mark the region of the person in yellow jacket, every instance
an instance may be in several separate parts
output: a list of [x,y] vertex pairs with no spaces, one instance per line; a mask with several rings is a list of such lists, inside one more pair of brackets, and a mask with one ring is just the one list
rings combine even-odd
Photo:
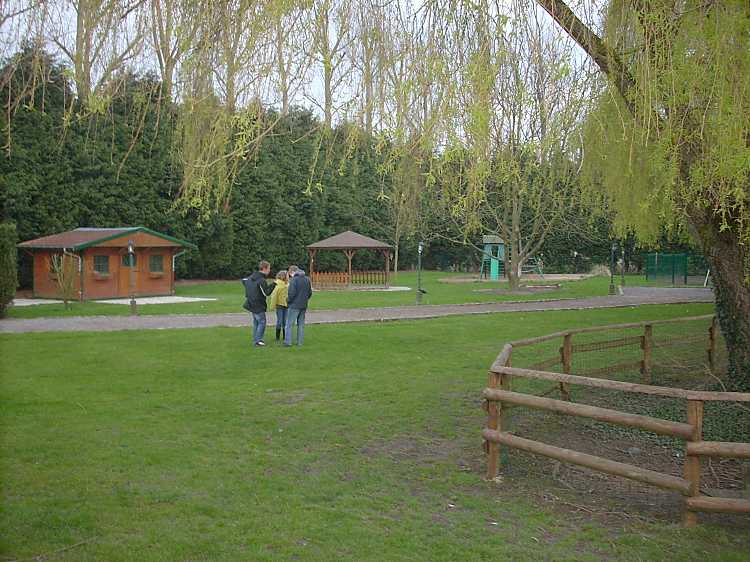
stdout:
[[270,310],[276,310],[276,342],[284,341],[288,309],[288,295],[287,272],[283,270],[277,273],[276,278],[276,284],[270,296]]

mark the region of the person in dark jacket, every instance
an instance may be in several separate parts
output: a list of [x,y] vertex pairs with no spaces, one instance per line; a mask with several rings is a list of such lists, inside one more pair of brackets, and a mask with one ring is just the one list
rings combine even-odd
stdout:
[[255,272],[250,276],[242,280],[245,290],[246,301],[244,307],[251,313],[253,322],[253,345],[257,347],[266,346],[263,340],[266,324],[267,298],[273,290],[275,283],[269,283],[266,278],[270,272],[270,262],[263,260],[259,264],[259,270]]
[[285,338],[285,346],[292,346],[292,329],[295,324],[297,327],[297,345],[302,346],[304,338],[304,329],[305,315],[309,300],[312,295],[312,289],[310,280],[305,276],[305,272],[296,266],[290,266],[289,271],[292,276],[289,284],[287,301],[288,307],[287,320]]

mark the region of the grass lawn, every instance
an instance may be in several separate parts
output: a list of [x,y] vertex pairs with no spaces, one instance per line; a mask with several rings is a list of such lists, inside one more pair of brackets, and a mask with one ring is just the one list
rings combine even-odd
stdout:
[[504,341],[577,326],[710,313],[709,305],[672,306],[509,314],[373,324],[310,326],[304,348],[249,348],[247,330],[222,328],[201,330],[1,335],[0,551],[6,558],[25,558],[54,552],[54,560],[526,560],[675,559],[747,560],[750,538],[748,530],[707,525],[684,531],[673,521],[601,518],[556,507],[543,500],[544,487],[525,486],[510,475],[501,483],[484,483],[480,433],[484,418],[478,395],[486,382],[486,370]]
[[[423,272],[423,287],[427,290],[423,304],[447,304],[573,298],[607,294],[609,283],[607,278],[599,277],[576,281],[562,282],[559,290],[529,294],[508,294],[485,292],[489,288],[508,288],[506,283],[447,283],[439,281],[457,275],[444,272]],[[177,295],[189,297],[210,297],[218,300],[202,302],[155,305],[139,305],[140,314],[173,314],[178,313],[193,314],[243,312],[241,305],[244,299],[243,289],[239,281],[220,281],[201,284],[177,286]],[[328,309],[415,305],[416,272],[399,273],[393,285],[412,287],[412,291],[396,292],[352,291],[317,291],[311,303],[311,308]],[[62,304],[54,304],[11,308],[7,315],[12,318],[27,318],[55,316],[108,315],[127,315],[130,308],[126,305],[95,303],[74,304],[71,310],[66,311]],[[533,284],[545,284],[542,280]]]

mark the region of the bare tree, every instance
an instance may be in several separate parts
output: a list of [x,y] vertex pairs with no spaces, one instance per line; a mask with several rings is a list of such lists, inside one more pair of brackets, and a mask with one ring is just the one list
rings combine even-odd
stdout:
[[[73,67],[77,93],[80,100],[88,106],[98,105],[96,99],[113,76],[141,50],[143,38],[144,0],[69,0],[60,6],[55,27],[50,29],[51,39],[70,61]],[[71,34],[68,30],[71,15],[75,23],[75,31]]]
[[279,97],[280,107],[282,115],[287,115],[290,109],[291,99],[295,98],[305,84],[310,66],[311,58],[305,55],[305,47],[312,42],[312,32],[305,24],[307,6],[302,2],[290,5],[280,4],[272,9],[271,18],[273,27],[274,81],[274,89]]
[[177,65],[189,49],[193,47],[201,21],[199,12],[204,3],[197,0],[151,0],[150,27],[152,41],[159,67],[162,83],[162,94],[165,99],[173,98],[173,86]]
[[351,19],[352,7],[351,0],[314,0],[312,9],[310,13],[312,22],[313,40],[311,47],[312,57],[320,66],[322,73],[323,96],[322,103],[313,96],[308,95],[308,99],[323,109],[325,128],[330,129],[332,125],[336,94],[347,78],[347,50],[352,39],[352,32]]
[[70,302],[76,300],[76,294],[79,288],[79,277],[80,257],[65,253],[60,254],[53,254],[51,257],[51,269],[58,287],[59,293],[64,302],[64,307],[67,311],[70,307]]

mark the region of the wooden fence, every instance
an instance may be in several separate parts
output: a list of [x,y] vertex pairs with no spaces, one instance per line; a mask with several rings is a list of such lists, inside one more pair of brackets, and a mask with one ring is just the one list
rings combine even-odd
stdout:
[[322,272],[314,271],[311,275],[311,281],[314,287],[322,289],[334,289],[347,288],[353,286],[373,286],[378,287],[387,285],[386,273],[382,270],[378,271],[353,271],[350,277],[349,272]]
[[[651,385],[653,326],[700,320],[711,320],[705,340],[708,363],[713,366],[716,356],[716,319],[711,315],[679,319],[578,329],[507,343],[489,370],[488,386],[483,393],[488,418],[487,426],[483,431],[488,457],[487,478],[492,479],[497,476],[500,466],[500,446],[503,445],[652,485],[686,495],[683,522],[687,527],[697,524],[697,512],[750,513],[750,500],[704,496],[700,492],[701,460],[704,456],[750,459],[750,443],[703,441],[703,404],[708,401],[750,402],[750,393],[695,391]],[[685,460],[682,477],[657,472],[633,465],[546,444],[509,433],[503,413],[510,404],[635,428],[685,440]],[[570,385],[600,388],[618,392],[639,393],[685,400],[687,412],[687,424],[605,408],[570,402]],[[635,344],[640,345],[641,357],[639,364],[641,383],[624,382],[571,374],[573,354]],[[556,339],[562,340],[558,356],[539,361],[532,369],[512,368],[512,355],[515,348],[532,345]],[[562,400],[512,392],[512,382],[515,377],[553,382],[560,391]],[[644,330],[641,336],[574,344],[574,336],[579,334],[638,328]],[[560,364],[563,373],[539,370]],[[619,370],[616,364],[612,370]]]

